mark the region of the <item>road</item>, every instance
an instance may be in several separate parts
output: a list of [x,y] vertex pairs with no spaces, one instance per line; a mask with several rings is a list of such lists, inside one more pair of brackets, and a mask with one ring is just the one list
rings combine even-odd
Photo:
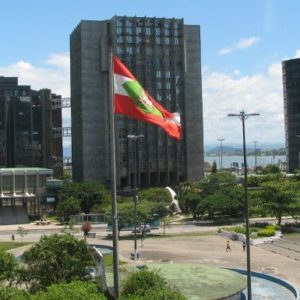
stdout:
[[[164,228],[161,228],[151,232],[156,233],[161,236],[157,238],[146,238],[142,248],[140,239],[138,242],[138,246],[140,253],[140,263],[152,261],[154,262],[167,261],[193,263],[198,263],[221,267],[246,269],[246,255],[243,251],[241,242],[237,241],[231,241],[231,252],[225,252],[227,240],[217,234],[217,226],[175,225],[168,225],[166,228],[166,234],[179,234],[173,237],[162,238]],[[263,272],[278,276],[290,282],[300,290],[300,243],[287,240],[281,240],[272,244],[265,244],[258,246],[251,246],[251,263],[253,271]],[[38,241],[41,235],[61,232],[64,227],[55,225],[41,225],[26,224],[22,225],[27,233],[24,237],[22,241]],[[133,236],[130,232],[122,231],[119,243],[119,251],[121,259],[132,262],[130,258],[134,243]],[[113,246],[111,240],[107,236],[106,225],[93,225],[92,232],[96,232],[96,238],[89,238],[87,242]],[[16,234],[16,241],[20,241],[20,237],[17,233],[18,225],[10,225],[6,226],[0,226],[0,241],[7,241],[11,240],[11,234]],[[208,235],[190,236],[185,236],[181,234],[191,232],[196,232],[200,233],[209,232],[215,232]],[[82,233],[77,225],[78,232],[74,235],[82,237]]]

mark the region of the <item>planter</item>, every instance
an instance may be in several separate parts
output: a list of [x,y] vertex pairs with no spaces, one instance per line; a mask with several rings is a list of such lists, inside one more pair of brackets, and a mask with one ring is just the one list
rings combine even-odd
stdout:
[[[282,237],[281,231],[276,231],[274,236],[261,238],[253,239],[250,238],[250,245],[256,245],[265,243],[269,243],[275,240],[281,239]],[[227,238],[232,240],[236,240],[241,241],[241,242],[246,241],[246,237],[244,234],[233,232],[228,231],[221,229],[220,234],[221,235]]]

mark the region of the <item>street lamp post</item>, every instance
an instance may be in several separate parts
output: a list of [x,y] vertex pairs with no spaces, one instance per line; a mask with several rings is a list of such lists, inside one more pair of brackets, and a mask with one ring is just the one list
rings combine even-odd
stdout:
[[135,218],[134,225],[134,260],[136,263],[137,257],[137,202],[138,198],[137,187],[137,174],[138,172],[137,167],[138,155],[137,148],[137,144],[139,139],[144,137],[144,135],[128,135],[127,137],[128,139],[133,141],[134,143],[134,152],[135,156],[133,160],[134,160],[134,174],[133,178],[132,191],[134,203],[134,214]]
[[245,213],[246,233],[246,244],[247,266],[247,288],[248,300],[252,300],[251,281],[251,270],[250,249],[250,232],[249,215],[249,211],[247,187],[247,164],[246,147],[245,126],[245,121],[248,117],[253,116],[258,116],[259,114],[257,113],[247,114],[243,111],[242,111],[238,114],[228,114],[228,117],[237,117],[242,121],[243,143],[244,168],[244,193],[245,201],[244,205],[245,209]]
[[220,142],[220,154],[219,152],[220,156],[220,170],[224,169],[223,168],[223,161],[222,157],[223,158],[222,143],[225,139],[221,137],[220,137],[216,140]]
[[256,144],[257,146],[257,141],[253,141],[254,145],[254,149],[255,161],[255,171],[256,173],[257,165],[257,149]]

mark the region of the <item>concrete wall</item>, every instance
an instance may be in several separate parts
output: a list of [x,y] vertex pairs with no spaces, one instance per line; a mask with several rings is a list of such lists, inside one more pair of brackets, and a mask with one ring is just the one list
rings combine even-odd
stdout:
[[109,159],[107,148],[109,134],[108,127],[108,72],[106,55],[108,53],[103,49],[103,45],[106,41],[106,26],[107,22],[91,21],[82,21],[71,35],[71,80],[72,114],[72,141],[74,180],[79,181],[83,180],[90,181],[100,181],[105,183],[107,179],[107,165],[106,163]]
[[203,134],[203,120],[202,97],[202,87],[201,64],[200,33],[200,26],[192,25],[184,25],[185,49],[186,53],[185,58],[186,67],[185,80],[185,113],[184,128],[186,139],[186,152],[187,156],[186,160],[187,176],[187,180],[194,181],[203,178],[204,174]]

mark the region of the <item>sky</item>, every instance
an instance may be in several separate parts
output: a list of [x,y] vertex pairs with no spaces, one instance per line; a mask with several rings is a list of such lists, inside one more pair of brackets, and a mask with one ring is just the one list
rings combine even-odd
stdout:
[[[242,144],[242,126],[239,118],[228,118],[229,113],[238,113],[243,110],[247,113],[257,113],[261,115],[246,119],[246,133],[247,145],[271,143],[284,145],[284,124],[282,70],[282,61],[300,57],[300,37],[299,22],[300,0],[189,0],[185,1],[171,0],[130,0],[126,1],[80,0],[53,0],[49,1],[33,0],[12,0],[1,2],[0,19],[0,76],[15,76],[19,78],[19,84],[31,85],[32,89],[50,88],[53,92],[66,97],[70,97],[70,82],[69,41],[70,34],[82,20],[105,20],[117,15],[177,18],[183,18],[185,24],[201,25],[201,53],[203,100],[204,145],[218,145],[218,139],[223,138],[223,144]],[[64,126],[70,126],[70,109],[64,109]],[[66,139],[63,146],[68,146],[71,141]]]

